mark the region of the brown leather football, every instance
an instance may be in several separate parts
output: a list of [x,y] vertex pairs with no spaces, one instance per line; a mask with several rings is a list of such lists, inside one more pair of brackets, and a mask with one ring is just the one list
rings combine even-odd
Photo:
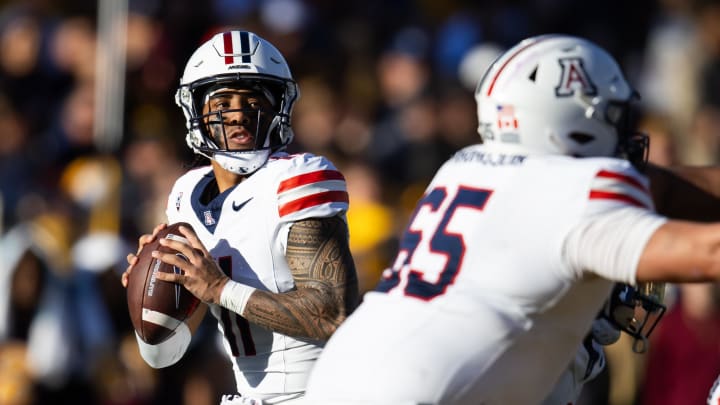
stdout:
[[177,326],[191,315],[199,304],[199,300],[181,285],[156,279],[155,274],[159,272],[182,273],[180,269],[156,259],[151,256],[152,250],[158,250],[162,252],[176,252],[159,244],[158,240],[165,237],[177,239],[188,243],[179,229],[180,224],[192,230],[190,224],[179,222],[168,226],[159,233],[153,242],[144,246],[138,256],[138,261],[130,274],[127,289],[127,298],[129,314],[134,328],[143,341],[150,344],[158,344],[170,337]]

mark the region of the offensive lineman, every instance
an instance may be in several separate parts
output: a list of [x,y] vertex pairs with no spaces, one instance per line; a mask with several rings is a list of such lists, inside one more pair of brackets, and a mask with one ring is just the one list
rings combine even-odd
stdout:
[[542,402],[572,358],[615,282],[633,285],[646,282],[690,282],[720,280],[720,225],[671,220],[655,213],[646,177],[625,159],[642,154],[642,146],[625,130],[625,114],[633,94],[616,62],[603,50],[583,38],[550,35],[527,39],[508,51],[494,63],[476,90],[482,144],[460,150],[438,172],[420,200],[406,230],[396,259],[375,291],[366,295],[363,304],[335,333],[312,373],[306,397],[311,404],[389,404],[394,403],[471,404],[522,404]]

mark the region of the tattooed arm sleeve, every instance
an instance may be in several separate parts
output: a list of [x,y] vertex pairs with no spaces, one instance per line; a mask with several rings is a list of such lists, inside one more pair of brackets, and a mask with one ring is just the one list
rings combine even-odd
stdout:
[[248,320],[277,332],[292,336],[326,340],[357,305],[359,299],[357,274],[348,244],[348,232],[346,223],[340,217],[301,220],[292,225],[288,237],[286,258],[295,280],[296,290],[284,293],[274,293],[259,290],[252,293],[242,315]]

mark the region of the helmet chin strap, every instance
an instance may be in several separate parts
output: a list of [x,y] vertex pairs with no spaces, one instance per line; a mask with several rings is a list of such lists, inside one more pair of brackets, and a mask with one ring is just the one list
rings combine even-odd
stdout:
[[269,158],[271,152],[268,148],[263,150],[255,151],[242,151],[232,152],[216,151],[209,158],[217,162],[224,169],[233,173],[241,175],[250,175],[259,169]]

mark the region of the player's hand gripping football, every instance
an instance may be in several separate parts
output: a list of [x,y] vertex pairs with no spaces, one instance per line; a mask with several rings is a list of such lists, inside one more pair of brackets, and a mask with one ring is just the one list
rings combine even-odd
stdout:
[[153,230],[152,234],[144,234],[139,237],[138,244],[138,249],[136,253],[129,253],[126,258],[128,266],[121,276],[121,282],[123,287],[127,288],[129,280],[129,276],[132,271],[134,266],[138,261],[138,256],[145,245],[152,243],[155,239],[157,234],[163,229],[167,227],[167,224],[163,223],[157,225]]
[[165,253],[158,251],[153,251],[152,256],[168,264],[175,266],[183,271],[183,274],[158,272],[156,276],[159,280],[177,283],[182,285],[200,300],[207,303],[215,304],[219,303],[222,290],[229,278],[222,271],[194,232],[194,231],[181,225],[180,230],[187,240],[189,245],[181,241],[163,238],[159,240],[160,245],[165,246],[176,251],[185,257],[172,253]]

